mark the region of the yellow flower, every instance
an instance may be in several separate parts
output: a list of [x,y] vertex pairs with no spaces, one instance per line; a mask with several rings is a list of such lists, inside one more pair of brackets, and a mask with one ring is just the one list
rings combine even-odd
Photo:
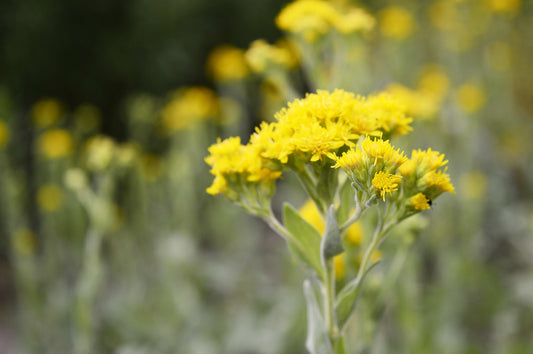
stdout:
[[210,54],[207,60],[207,71],[215,80],[222,81],[227,81],[243,79],[250,73],[245,59],[243,50],[229,45],[221,45],[214,49]]
[[453,194],[456,193],[452,184],[451,184],[449,176],[445,173],[441,171],[432,171],[423,176],[421,182],[423,186],[428,188],[430,192],[426,192],[426,193],[438,195],[444,192],[449,192]]
[[48,184],[40,187],[37,192],[37,202],[41,210],[45,212],[51,213],[57,211],[61,207],[63,199],[63,192],[57,185]]
[[375,23],[374,17],[369,14],[361,8],[351,8],[343,14],[340,14],[338,19],[332,24],[340,33],[347,34],[359,31],[365,32],[370,30],[374,27]]
[[327,34],[332,28],[343,34],[347,34],[359,31],[367,31],[373,28],[375,23],[375,19],[365,11],[359,8],[351,7],[341,12],[334,7],[334,5],[328,2],[319,0],[299,0],[291,3],[284,8],[276,18],[276,24],[281,29],[293,33],[302,35],[305,40],[309,42],[314,42],[321,36]]
[[44,133],[39,137],[38,142],[38,147],[40,152],[45,158],[52,159],[61,158],[70,155],[72,152],[74,144],[73,138],[70,132],[66,130],[62,129],[53,129]]
[[16,252],[24,256],[32,254],[35,252],[37,241],[36,243],[36,238],[34,234],[31,230],[25,229],[21,229],[14,233],[12,240],[12,246],[15,251]]
[[448,160],[445,160],[445,155],[433,150],[430,147],[426,150],[422,150],[420,149],[412,151],[411,161],[417,166],[424,171],[435,170],[446,165],[448,162]]
[[55,99],[49,98],[40,100],[33,105],[32,112],[33,120],[36,125],[41,128],[45,128],[58,122],[61,117],[63,113],[63,109],[61,103]]
[[335,164],[331,167],[338,168],[340,167],[347,172],[355,170],[360,170],[364,163],[366,163],[367,159],[363,152],[359,149],[355,150],[352,149],[342,153],[340,157],[333,155],[327,155],[332,157],[335,161]]
[[414,120],[406,115],[407,108],[393,96],[386,92],[375,95],[371,95],[361,107],[364,113],[375,120],[379,125],[379,129],[388,136],[404,135],[409,133],[413,129],[409,124]]
[[416,210],[420,211],[430,209],[430,203],[429,205],[430,200],[422,193],[417,193],[417,194],[410,198],[408,202],[409,206],[410,205]]
[[3,122],[5,121],[0,120],[0,150],[4,148],[6,146],[9,139],[9,131],[6,123]]
[[327,33],[331,27],[331,23],[333,23],[339,18],[339,14],[331,4],[325,1],[317,0],[297,0],[284,7],[276,19],[276,25],[282,30],[302,35],[304,39],[310,42],[314,42],[319,36]]
[[473,113],[481,109],[484,105],[486,101],[486,96],[484,91],[482,87],[476,84],[470,83],[466,83],[460,87],[457,93],[457,102],[459,106],[464,112],[469,113]]
[[[250,48],[246,51],[245,56],[246,61],[253,71],[258,72],[263,72],[271,65],[284,67],[287,68],[293,67],[297,63],[297,59],[294,53],[287,44],[277,45],[270,45],[265,40],[259,39],[251,43]],[[280,43],[286,43],[285,41]]]
[[96,131],[99,127],[101,123],[101,114],[99,108],[91,104],[82,104],[75,109],[74,114],[74,118],[76,127],[80,132],[85,133],[90,133]]
[[[210,171],[215,177],[213,184],[207,189],[207,193],[214,195],[222,193],[230,192],[229,188],[228,179],[232,180],[236,177],[241,183],[250,182],[260,182],[269,183],[275,180],[281,176],[281,171],[276,171],[266,166],[266,161],[261,157],[257,147],[250,145],[242,145],[239,137],[232,137],[222,141],[218,139],[217,143],[208,148],[210,155],[205,158],[206,163],[212,167]],[[244,180],[239,180],[240,176]]]
[[381,32],[388,37],[399,40],[403,40],[409,37],[415,29],[415,22],[411,13],[405,8],[398,6],[389,6],[381,11],[379,15],[381,27]]
[[374,176],[372,180],[372,184],[375,189],[379,191],[384,202],[386,193],[392,194],[392,192],[396,191],[401,180],[401,176],[397,175],[390,174],[382,171],[378,171]]
[[411,128],[408,124],[413,120],[405,116],[405,109],[389,95],[383,94],[362,98],[341,90],[335,90],[332,94],[326,91],[318,90],[316,94],[307,94],[304,99],[298,99],[290,103],[274,116],[277,122],[270,124],[263,124],[256,132],[257,137],[252,137],[254,142],[261,143],[264,157],[272,159],[276,159],[285,164],[291,155],[312,162],[320,160],[344,146],[353,147],[360,135],[381,136],[384,132],[390,135],[406,134]]
[[172,100],[162,109],[161,114],[163,127],[170,133],[187,128],[195,122],[211,118],[216,118],[219,113],[219,102],[215,93],[210,89],[203,87],[193,87],[189,88],[184,88],[180,89],[172,96]]
[[85,147],[86,157],[86,164],[88,169],[95,172],[99,172],[104,170],[109,167],[114,156],[116,148],[116,145],[113,139],[109,137],[101,135],[98,135],[91,138],[87,143]]
[[396,150],[394,148],[389,142],[388,140],[384,141],[380,139],[370,140],[372,139],[365,139],[361,144],[362,149],[370,159],[374,160],[374,165],[377,165],[378,160],[383,162],[385,169],[390,170],[395,170],[407,160],[403,152],[400,151],[400,149]]
[[437,96],[426,91],[421,91],[413,90],[399,84],[392,84],[387,87],[387,91],[400,102],[404,105],[408,114],[420,119],[427,119],[435,115],[438,111],[440,107],[440,101]]

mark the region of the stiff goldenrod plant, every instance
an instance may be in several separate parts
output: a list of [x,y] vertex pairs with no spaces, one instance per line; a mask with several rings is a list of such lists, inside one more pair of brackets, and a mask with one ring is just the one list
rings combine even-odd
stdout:
[[[220,140],[209,148],[209,156],[205,158],[215,178],[207,193],[215,195],[220,193],[252,214],[262,218],[284,239],[295,256],[308,272],[308,279],[303,283],[308,312],[307,349],[312,353],[344,353],[344,330],[353,312],[365,277],[379,259],[378,247],[393,227],[408,217],[430,208],[432,201],[444,192],[455,192],[445,169],[447,162],[442,154],[430,149],[413,151],[410,158],[390,144],[389,139],[409,133],[412,119],[406,115],[405,108],[385,92],[363,98],[342,90],[332,92],[320,91],[294,101],[277,113],[275,122],[261,124],[245,145],[236,137]],[[296,174],[317,211],[319,222],[304,208],[300,212],[287,202],[283,209],[283,220],[279,220],[272,210],[271,201],[276,189],[276,182],[288,170]],[[353,237],[353,228],[368,209],[377,209],[377,222],[371,239],[366,243],[354,277],[338,282],[345,274],[345,250],[362,239],[361,232]]]

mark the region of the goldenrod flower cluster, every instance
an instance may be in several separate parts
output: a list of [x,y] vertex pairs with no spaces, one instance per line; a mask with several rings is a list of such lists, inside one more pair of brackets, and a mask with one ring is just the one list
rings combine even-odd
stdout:
[[[313,94],[308,94],[304,99],[297,99],[275,115],[276,122],[270,123],[262,123],[251,137],[248,145],[242,145],[239,138],[232,138],[219,142],[211,147],[206,161],[212,168],[211,173],[216,176],[213,185],[206,190],[211,194],[229,194],[229,187],[236,191],[235,186],[244,181],[249,182],[265,181],[269,183],[280,177],[282,168],[286,167],[298,170],[302,163],[326,163],[335,153],[355,146],[360,136],[389,137],[408,133],[412,129],[409,125],[412,119],[405,115],[405,109],[388,94],[382,94],[366,97],[357,96],[342,90],[336,90],[332,93],[320,90]],[[367,139],[363,145],[368,156],[363,157],[370,163],[386,157],[387,168],[393,165],[396,169],[405,157],[398,155],[386,142]],[[337,162],[337,166],[341,166],[342,162]],[[389,187],[383,190],[391,191]]]
[[333,29],[343,34],[347,34],[360,31],[364,32],[373,28],[375,24],[375,19],[363,10],[359,8],[351,8],[341,11],[328,2],[319,0],[300,0],[291,3],[282,10],[276,19],[276,23],[279,28],[290,33],[301,35],[307,42],[313,42]]
[[183,88],[175,92],[172,96],[170,101],[161,111],[162,124],[168,133],[172,133],[190,127],[193,123],[204,120],[216,118],[219,114],[219,101],[216,94],[210,89],[203,87],[192,87],[188,88]]
[[281,41],[273,45],[268,44],[265,40],[258,39],[251,43],[250,48],[246,51],[245,56],[247,63],[254,72],[263,72],[270,66],[279,66],[285,68],[291,68],[296,66],[298,62],[295,52],[291,47],[290,41]]
[[392,84],[387,87],[387,91],[402,103],[406,107],[408,114],[415,116],[421,119],[428,119],[433,117],[440,109],[449,90],[450,81],[443,69],[435,65],[430,65],[424,69],[415,90],[396,83]]
[[207,60],[207,71],[216,81],[226,81],[239,80],[245,78],[249,73],[249,69],[245,59],[243,50],[229,45],[223,45],[214,49],[210,54]]

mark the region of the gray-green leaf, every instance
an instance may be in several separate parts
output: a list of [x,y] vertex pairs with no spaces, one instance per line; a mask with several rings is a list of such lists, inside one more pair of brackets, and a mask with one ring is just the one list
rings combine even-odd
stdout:
[[326,218],[326,225],[324,235],[322,238],[321,247],[321,256],[323,257],[322,262],[325,266],[325,261],[335,256],[344,252],[342,241],[340,235],[339,228],[335,214],[334,206],[332,204],[328,210]]
[[326,329],[325,322],[323,317],[310,281],[311,280],[305,280],[303,284],[307,307],[307,316],[308,328],[306,342],[306,347],[311,354],[333,354],[333,348]]
[[342,330],[355,308],[355,306],[361,291],[362,285],[366,276],[379,262],[376,262],[368,268],[360,279],[355,279],[345,285],[343,289],[339,293],[335,304],[335,308],[338,318],[339,326]]
[[296,257],[313,270],[323,279],[323,273],[320,254],[321,241],[321,237],[318,231],[301,216],[290,204],[286,203],[284,206],[283,218],[286,229],[290,232],[294,239],[287,239],[289,247]]

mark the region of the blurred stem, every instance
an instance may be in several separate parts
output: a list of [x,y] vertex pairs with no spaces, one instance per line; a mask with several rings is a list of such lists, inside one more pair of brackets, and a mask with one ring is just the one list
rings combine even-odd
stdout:
[[101,271],[100,254],[102,239],[102,233],[94,229],[88,231],[86,238],[82,268],[77,288],[75,311],[75,324],[76,330],[75,334],[74,351],[77,354],[86,354],[93,353],[94,337],[94,330],[93,305],[99,285],[101,277]]

